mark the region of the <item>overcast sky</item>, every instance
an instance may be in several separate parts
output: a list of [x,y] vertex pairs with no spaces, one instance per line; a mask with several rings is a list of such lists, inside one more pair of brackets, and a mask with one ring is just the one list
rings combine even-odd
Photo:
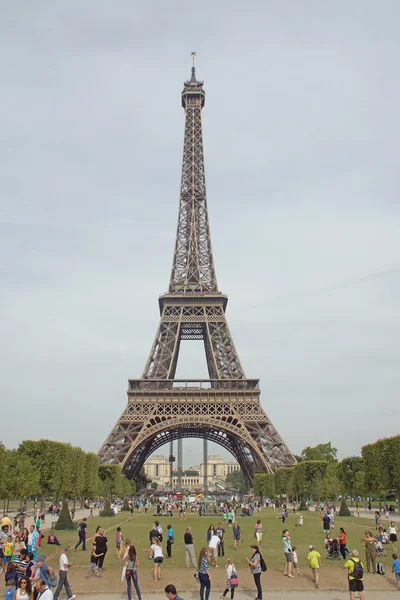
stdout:
[[[142,2],[86,0],[24,2],[0,4],[0,37],[2,94],[0,116],[0,333],[2,440],[9,448],[28,438],[54,438],[97,451],[126,405],[127,379],[141,376],[159,319],[157,297],[167,289],[176,230],[183,137],[184,115],[180,100],[183,81],[190,76],[190,51],[197,51],[197,76],[205,82],[206,98],[203,121],[208,198],[214,256],[220,289],[229,295],[227,318],[246,374],[261,379],[262,405],[292,451],[331,440],[341,457],[358,453],[361,445],[400,431],[400,351],[399,50],[400,3],[396,0],[319,2],[311,0],[227,1],[194,3],[175,0]],[[207,377],[202,342],[184,342],[176,377]],[[198,463],[200,442],[185,441],[185,466]],[[227,454],[216,446],[209,451]]]

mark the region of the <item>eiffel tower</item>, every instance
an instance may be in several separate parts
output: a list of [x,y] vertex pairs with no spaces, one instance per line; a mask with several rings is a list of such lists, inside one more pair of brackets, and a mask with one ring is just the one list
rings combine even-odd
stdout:
[[[185,82],[182,94],[182,105],[185,111],[185,128],[178,223],[173,262],[168,292],[159,297],[160,323],[141,379],[129,379],[127,406],[99,451],[100,463],[120,463],[124,473],[130,480],[137,476],[147,458],[163,445],[184,438],[200,438],[215,442],[229,451],[239,463],[247,483],[251,485],[256,472],[273,472],[277,467],[295,465],[296,460],[262,408],[260,402],[259,380],[246,378],[229,329],[225,314],[228,298],[218,288],[211,244],[207,204],[202,131],[202,112],[205,102],[203,82],[197,80],[193,61],[190,80]],[[207,380],[176,380],[175,376],[181,340],[203,340],[209,376]]]

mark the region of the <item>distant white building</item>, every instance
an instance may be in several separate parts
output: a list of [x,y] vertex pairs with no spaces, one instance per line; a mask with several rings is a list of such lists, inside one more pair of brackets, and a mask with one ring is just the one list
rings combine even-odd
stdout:
[[[240,470],[239,464],[235,461],[226,461],[219,456],[208,456],[207,468],[208,482],[208,489],[223,489],[226,476],[231,473]],[[158,484],[159,488],[168,488],[170,481],[170,463],[166,457],[159,455],[153,455],[144,463],[144,470],[147,477]],[[194,471],[198,471],[199,475],[182,476],[182,488],[191,491],[198,489],[202,489],[204,484],[204,462],[197,466],[191,467],[187,470]],[[177,475],[176,468],[174,465],[173,474],[173,487],[177,487]]]

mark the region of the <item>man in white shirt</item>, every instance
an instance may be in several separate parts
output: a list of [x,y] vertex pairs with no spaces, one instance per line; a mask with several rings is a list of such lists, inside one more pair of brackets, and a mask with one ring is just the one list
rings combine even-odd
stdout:
[[53,600],[53,594],[52,592],[44,580],[38,580],[36,584],[36,589],[38,593],[37,600]]
[[220,543],[220,539],[219,536],[214,533],[211,537],[208,546],[211,561],[214,566],[217,567],[218,547]]
[[72,594],[67,577],[69,568],[74,564],[68,561],[68,554],[70,550],[70,546],[66,546],[63,553],[60,555],[59,564],[59,580],[58,585],[54,594],[54,600],[58,600],[58,598],[64,586],[67,596],[68,600],[73,600],[77,595]]

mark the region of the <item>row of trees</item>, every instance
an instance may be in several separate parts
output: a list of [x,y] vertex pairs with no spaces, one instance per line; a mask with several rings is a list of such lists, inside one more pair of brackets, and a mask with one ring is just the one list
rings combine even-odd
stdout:
[[254,495],[272,498],[290,497],[300,500],[311,498],[318,501],[328,499],[335,499],[339,494],[348,495],[352,497],[363,496],[369,496],[381,499],[389,495],[396,494],[400,502],[400,435],[390,438],[386,438],[363,447],[361,457],[357,456],[347,457],[338,463],[337,457],[337,449],[332,447],[331,443],[305,448],[300,456],[296,457],[299,462],[294,467],[278,469],[274,474],[256,474],[254,484]]
[[81,448],[59,442],[47,440],[23,441],[16,450],[8,450],[0,442],[0,496],[6,504],[10,499],[20,498],[21,502],[29,497],[41,497],[41,506],[44,506],[46,498],[50,497],[55,501],[62,497],[80,497],[82,502],[89,497],[116,495],[131,495],[135,493],[135,483],[126,480],[122,475],[120,465],[99,465],[97,454],[84,452]]

